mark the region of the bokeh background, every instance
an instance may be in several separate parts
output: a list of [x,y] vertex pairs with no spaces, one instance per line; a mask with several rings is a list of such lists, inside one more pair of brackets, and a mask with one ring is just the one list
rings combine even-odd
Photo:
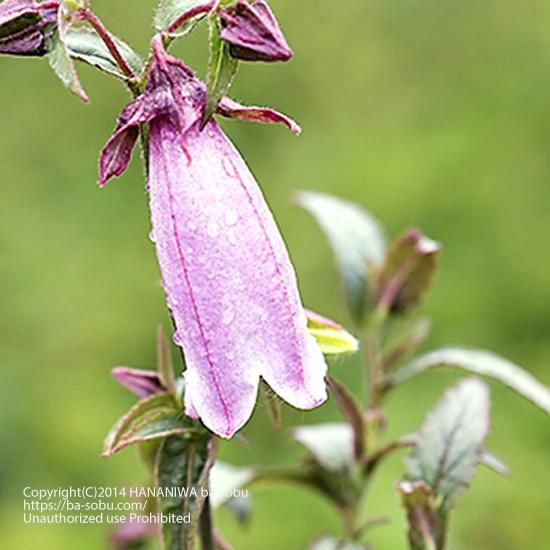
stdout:
[[[433,318],[435,329],[427,345],[461,344],[497,350],[550,384],[550,260],[548,254],[550,178],[550,4],[544,0],[382,1],[272,0],[296,56],[289,65],[242,65],[233,94],[242,101],[274,106],[294,116],[305,128],[300,139],[280,128],[234,122],[222,124],[246,156],[275,212],[298,272],[305,304],[347,323],[331,252],[311,218],[289,206],[289,197],[299,188],[324,190],[358,202],[382,219],[390,235],[416,225],[445,245],[440,273],[423,311]],[[121,364],[147,368],[154,365],[154,334],[157,323],[168,325],[151,242],[142,168],[138,154],[128,172],[101,192],[96,185],[97,156],[128,96],[119,83],[84,66],[79,72],[93,102],[87,107],[63,91],[44,61],[1,58],[0,63],[0,173],[3,193],[0,205],[0,344],[0,547],[36,550],[105,549],[105,527],[23,526],[21,489],[28,485],[40,487],[140,484],[146,475],[131,448],[108,460],[98,458],[102,439],[114,421],[134,400],[113,382],[109,368]],[[506,390],[493,384],[493,426],[488,447],[507,462],[514,474],[508,482],[480,469],[453,518],[451,539],[454,550],[546,550],[550,544],[548,525],[550,437],[547,416]],[[249,528],[241,529],[224,510],[216,517],[220,527],[238,550],[301,550],[322,531],[338,534],[340,526],[327,503],[315,494],[289,487],[264,487],[254,492],[255,511]],[[302,455],[285,431],[276,434],[268,425],[265,408],[260,406],[246,430],[250,447],[233,442],[222,445],[221,457],[234,463],[286,464]],[[421,423],[425,412],[457,375],[442,373],[421,376],[398,389],[387,404],[391,436],[412,431]],[[364,516],[388,516],[393,523],[371,533],[377,549],[404,549],[404,518],[392,483],[403,471],[401,455],[387,461],[372,489]],[[111,29],[146,54],[155,0],[93,0],[94,7]],[[206,34],[202,31],[174,50],[202,75],[206,68]],[[339,419],[334,405],[328,404],[311,414],[285,410],[285,426]],[[360,391],[360,369],[358,359],[337,361],[333,374]]]

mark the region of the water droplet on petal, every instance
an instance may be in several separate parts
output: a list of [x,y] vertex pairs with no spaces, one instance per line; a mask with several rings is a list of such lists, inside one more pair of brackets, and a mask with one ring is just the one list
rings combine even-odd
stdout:
[[238,219],[238,215],[236,211],[231,209],[225,211],[224,218],[227,225],[231,227],[232,226],[236,224]]
[[149,234],[149,238],[152,243],[156,243],[156,235],[154,231],[155,230],[151,230]]
[[217,237],[219,233],[219,229],[218,224],[214,219],[211,219],[208,223],[207,230],[208,234],[211,238],[215,238]]
[[233,321],[235,317],[235,313],[234,313],[233,309],[226,309],[223,314],[222,319],[222,324],[226,326],[230,325]]

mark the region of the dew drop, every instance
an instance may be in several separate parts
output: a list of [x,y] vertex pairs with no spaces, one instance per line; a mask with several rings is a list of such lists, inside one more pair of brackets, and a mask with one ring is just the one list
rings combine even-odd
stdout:
[[233,226],[237,223],[238,219],[238,215],[236,211],[232,209],[230,209],[225,211],[224,217],[225,221],[228,226]]
[[149,233],[149,238],[152,243],[156,243],[156,235],[153,229]]
[[223,314],[222,319],[222,324],[226,326],[230,325],[233,321],[235,317],[235,312],[231,309],[226,309]]
[[219,229],[218,224],[214,219],[211,219],[208,223],[207,230],[208,234],[211,238],[215,238],[217,237],[219,233]]

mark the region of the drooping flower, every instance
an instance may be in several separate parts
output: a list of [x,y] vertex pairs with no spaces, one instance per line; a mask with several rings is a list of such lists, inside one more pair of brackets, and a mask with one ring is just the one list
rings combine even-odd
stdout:
[[37,3],[33,0],[6,0],[0,4],[0,54],[7,54],[27,56],[44,56],[47,52],[47,39],[53,25],[57,19],[58,2]]
[[[148,124],[150,140],[148,188],[152,218],[152,238],[155,242],[166,298],[176,326],[174,341],[183,348],[187,363],[185,405],[188,415],[202,420],[207,427],[222,437],[230,437],[246,423],[254,409],[260,376],[289,404],[302,409],[314,408],[326,399],[325,377],[326,365],[322,353],[307,329],[306,316],[300,301],[295,274],[277,226],[258,186],[245,162],[214,120],[210,120],[201,132],[200,126],[205,100],[205,87],[182,62],[165,54],[159,39],[155,39],[153,60],[145,93],[125,108],[119,118],[117,129],[103,150],[100,162],[100,184],[123,172],[129,162],[140,124]],[[298,127],[286,117],[268,109],[245,107],[224,99],[219,108],[220,115],[267,122],[281,122],[297,132]]]
[[292,52],[285,38],[275,17],[267,3],[263,0],[258,0],[251,4],[244,0],[239,0],[219,12],[222,26],[221,39],[230,44],[231,55],[236,58],[247,61],[288,61],[292,56]]

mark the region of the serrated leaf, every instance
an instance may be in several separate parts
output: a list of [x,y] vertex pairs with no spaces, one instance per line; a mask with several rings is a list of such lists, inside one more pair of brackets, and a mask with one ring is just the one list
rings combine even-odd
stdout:
[[429,288],[436,270],[441,247],[438,243],[428,238],[418,230],[413,229],[405,232],[394,241],[390,248],[383,266],[377,275],[374,285],[377,307],[385,312],[396,314],[402,314],[418,304]]
[[550,414],[550,390],[525,370],[506,359],[487,351],[458,348],[444,348],[423,355],[415,359],[400,369],[389,375],[388,382],[390,386],[395,386],[416,375],[435,368],[446,367],[455,368],[490,378],[499,382],[513,390],[536,405],[544,411]]
[[335,399],[338,406],[344,417],[353,431],[353,438],[354,456],[358,459],[362,457],[365,449],[365,441],[366,425],[363,414],[354,398],[347,389],[333,378],[329,377],[327,381],[329,389]]
[[207,80],[207,99],[203,119],[204,126],[214,113],[220,101],[228,92],[238,68],[238,61],[230,55],[230,47],[226,42],[222,41],[220,36],[221,32],[220,22],[217,17],[209,17],[209,60]]
[[213,452],[210,440],[206,437],[196,438],[188,438],[176,435],[165,439],[159,449],[155,469],[155,481],[158,488],[179,489],[174,496],[170,496],[170,491],[166,491],[166,495],[159,497],[159,511],[164,514],[173,514],[177,520],[163,524],[163,549],[168,550],[195,549],[200,516],[208,493],[208,476],[213,463]]
[[[172,36],[181,36],[187,33],[197,21],[197,18],[204,17],[205,13],[213,6],[214,2],[202,0],[161,0],[159,5],[155,13],[153,24],[157,31],[164,31],[175,21],[184,14],[188,14],[189,16],[185,23],[172,33],[169,34]],[[199,14],[193,15],[194,11],[199,11]],[[205,10],[201,12],[201,7]]]
[[178,392],[170,348],[168,340],[161,325],[159,325],[157,331],[157,370],[160,376],[161,381],[168,391],[177,396]]
[[343,354],[354,353],[358,350],[359,346],[357,339],[348,332],[339,324],[329,319],[306,309],[307,324],[309,332],[315,339],[321,350],[325,354]]
[[462,381],[448,390],[437,404],[428,414],[425,422],[418,434],[417,444],[406,461],[407,480],[414,482],[421,481],[427,484],[436,496],[441,498],[445,508],[469,482],[480,459],[484,442],[489,430],[489,422],[490,400],[488,386],[477,378],[470,378]]
[[[127,77],[121,70],[116,61],[103,41],[93,29],[85,26],[72,27],[66,33],[65,44],[68,52],[71,57],[79,60],[117,77],[126,81]],[[123,57],[127,63],[132,69],[137,76],[143,71],[143,62],[138,54],[129,46],[124,42],[116,37],[111,36]]]
[[72,93],[76,95],[85,102],[90,102],[81,85],[72,60],[62,37],[61,30],[57,29],[53,31],[48,40],[48,59],[50,66],[67,89]]
[[354,457],[354,434],[352,429],[348,424],[342,423],[327,423],[323,424],[316,424],[298,427],[293,430],[293,438],[302,445],[310,452],[317,463],[327,470],[334,472],[339,472],[350,468],[353,463]]
[[164,437],[175,434],[192,434],[193,432],[174,399],[173,395],[166,393],[154,395],[140,401],[129,410],[127,414],[121,417],[109,433],[104,443],[102,457],[108,457],[130,445]]
[[355,204],[324,193],[302,192],[296,196],[296,203],[313,215],[327,236],[336,256],[336,260],[343,282],[346,300],[352,317],[356,323],[361,324],[364,319],[367,302],[367,279],[372,269],[381,265],[384,260],[386,246],[383,232],[379,223],[375,218]]

